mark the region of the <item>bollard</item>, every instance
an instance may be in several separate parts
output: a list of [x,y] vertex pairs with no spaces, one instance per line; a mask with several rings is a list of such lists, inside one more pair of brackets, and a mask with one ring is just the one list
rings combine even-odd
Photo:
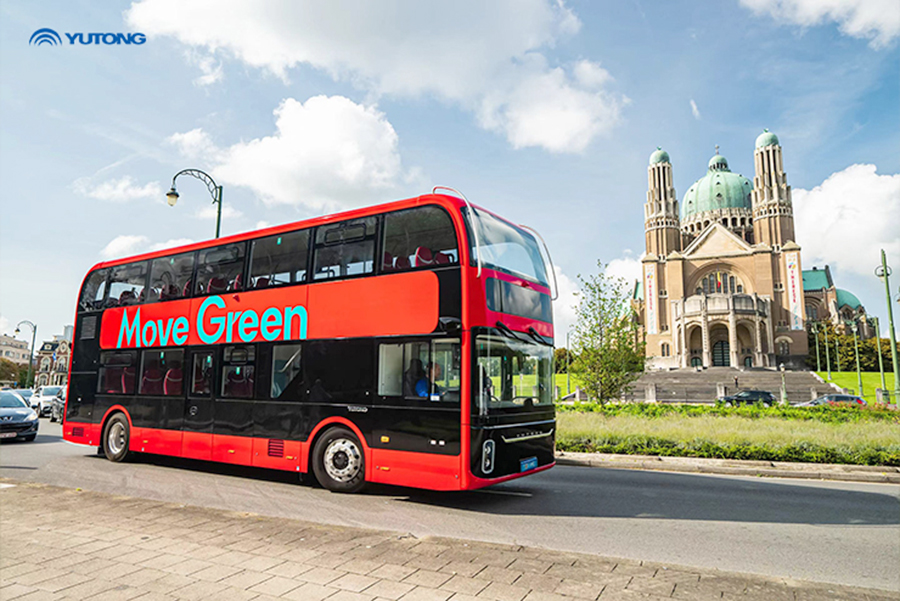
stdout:
[[645,388],[645,402],[650,403],[657,403],[657,385],[654,383],[648,383]]

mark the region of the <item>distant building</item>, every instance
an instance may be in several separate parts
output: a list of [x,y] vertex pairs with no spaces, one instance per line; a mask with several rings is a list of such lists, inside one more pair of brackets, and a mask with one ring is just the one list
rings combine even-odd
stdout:
[[61,335],[56,335],[52,341],[45,341],[37,352],[35,375],[35,386],[52,385],[66,385],[68,372],[70,351],[70,342]]
[[3,333],[0,337],[0,357],[4,358],[19,364],[27,364],[29,361],[29,345],[27,342],[18,340]]
[[872,335],[863,308],[854,295],[833,285],[829,269],[802,271],[800,247],[796,241],[790,188],[783,166],[781,145],[774,134],[766,131],[757,138],[754,154],[755,176],[753,181],[729,170],[728,160],[717,151],[709,162],[707,174],[689,187],[680,206],[673,183],[671,157],[660,148],[650,155],[648,194],[645,206],[645,254],[642,260],[642,280],[635,285],[633,300],[646,341],[650,368],[730,366],[803,366],[808,353],[806,321],[829,319],[842,328],[844,319],[858,321],[864,338]]

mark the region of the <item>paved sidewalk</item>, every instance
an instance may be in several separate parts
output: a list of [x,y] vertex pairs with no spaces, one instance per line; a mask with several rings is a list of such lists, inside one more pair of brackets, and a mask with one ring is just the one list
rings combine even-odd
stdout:
[[225,600],[360,601],[632,601],[738,599],[749,601],[877,600],[900,599],[897,593],[792,581],[513,546],[432,538],[419,540],[411,535],[338,527],[40,485],[15,483],[0,481],[0,599],[22,601],[95,599],[105,601]]
[[880,483],[900,483],[900,467],[788,462],[759,461],[657,456],[563,452],[557,451],[556,456],[558,465],[630,469],[638,469],[679,472],[809,479]]

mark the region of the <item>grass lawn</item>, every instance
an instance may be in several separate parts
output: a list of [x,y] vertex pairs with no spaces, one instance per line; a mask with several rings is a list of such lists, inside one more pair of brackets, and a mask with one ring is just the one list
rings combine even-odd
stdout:
[[[881,382],[880,373],[876,372],[862,372],[862,380],[864,393],[863,398],[870,404],[876,402],[875,389],[881,387]],[[832,378],[831,381],[841,387],[849,389],[854,393],[857,393],[858,383],[857,374],[855,371],[849,372],[846,371],[842,372],[831,371]],[[888,389],[891,390],[894,385],[894,378],[893,373],[885,373],[885,379]],[[817,372],[820,377],[827,382],[829,381],[827,372]]]
[[558,413],[557,447],[561,450],[637,454],[837,463],[880,465],[900,465],[900,425],[884,421],[829,423],[813,420],[798,420],[770,417],[751,419],[739,416],[696,416],[674,415],[654,418],[632,415],[608,415],[573,411]]

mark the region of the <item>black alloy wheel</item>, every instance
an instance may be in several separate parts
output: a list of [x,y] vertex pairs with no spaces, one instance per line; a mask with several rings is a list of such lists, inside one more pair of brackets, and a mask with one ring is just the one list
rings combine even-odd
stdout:
[[342,427],[334,427],[327,430],[316,442],[313,455],[313,471],[320,484],[327,489],[334,492],[353,493],[360,491],[365,486],[365,463],[363,448],[358,439],[349,429]]
[[120,413],[115,413],[108,421],[104,428],[101,443],[101,447],[106,458],[115,462],[124,462],[129,456],[130,429],[128,421],[124,414]]

